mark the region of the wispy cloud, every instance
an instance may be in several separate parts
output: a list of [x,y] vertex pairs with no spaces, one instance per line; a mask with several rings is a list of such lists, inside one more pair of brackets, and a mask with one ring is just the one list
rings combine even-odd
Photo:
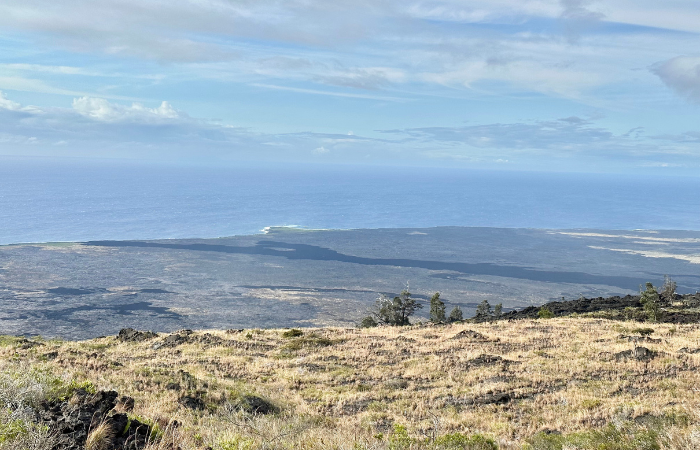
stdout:
[[293,92],[316,95],[332,96],[336,97],[353,98],[377,100],[397,102],[403,102],[408,100],[404,98],[378,95],[355,93],[338,92],[304,88],[300,88],[261,83],[251,83],[251,86],[269,89]]
[[[58,5],[48,0],[7,0],[0,5],[0,26],[29,33],[39,43],[73,51],[95,52],[108,56],[134,58],[193,67],[208,63],[225,63],[230,73],[265,74],[283,79],[299,79],[322,84],[372,90],[398,84],[421,83],[471,87],[479,81],[507,82],[526,90],[576,97],[584,90],[619,81],[619,70],[610,70],[611,64],[590,64],[595,59],[613,62],[629,58],[629,47],[619,51],[610,46],[610,38],[581,40],[601,24],[640,24],[673,30],[673,18],[684,24],[688,9],[695,6],[694,0],[678,0],[654,21],[654,15],[648,13],[651,3],[618,0],[612,4],[587,0],[477,0],[467,3],[455,0],[385,0],[337,1],[307,0],[239,2],[175,0],[168,2],[135,2],[131,0],[78,0]],[[32,70],[66,74],[90,74],[90,70],[66,66],[34,66]],[[625,37],[616,32],[616,41],[625,46]],[[582,49],[567,48],[566,43],[577,43]],[[452,22],[470,25],[455,27]],[[197,75],[207,77],[206,69]],[[626,10],[618,7],[624,1]]]
[[590,7],[593,2],[592,0],[560,0],[563,10],[560,17],[564,24],[567,36],[570,43],[578,43],[582,32],[594,26],[606,17],[603,13],[591,10]]
[[[414,142],[445,143],[455,148],[470,148],[496,151],[498,155],[523,155],[522,151],[562,158],[577,156],[587,158],[600,158],[600,162],[609,158],[651,158],[676,159],[680,155],[693,154],[692,164],[697,165],[700,160],[700,144],[689,148],[681,144],[699,144],[693,132],[680,136],[657,136],[653,138],[643,138],[639,135],[627,133],[618,135],[605,128],[595,125],[592,121],[573,116],[556,120],[525,123],[503,123],[449,127],[436,127],[414,128],[399,130],[384,130],[383,133],[406,136]],[[665,167],[672,166],[667,161]],[[648,166],[649,161],[643,163]]]
[[666,85],[675,91],[680,95],[692,101],[700,103],[700,56],[679,56],[657,64],[651,67],[651,71],[657,75]]

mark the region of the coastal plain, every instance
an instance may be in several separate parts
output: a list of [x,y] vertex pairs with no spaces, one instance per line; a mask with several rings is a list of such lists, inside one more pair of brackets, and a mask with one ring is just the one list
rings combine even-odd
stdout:
[[[673,277],[681,294],[700,290],[700,231],[663,231],[556,230],[444,227],[420,229],[308,230],[289,228],[271,228],[264,234],[211,239],[195,239],[26,244],[0,246],[0,334],[85,339],[115,334],[123,327],[168,332],[183,329],[216,329],[354,326],[381,294],[392,296],[407,287],[424,305],[433,293],[439,291],[448,308],[460,306],[469,317],[482,300],[504,305],[504,311],[545,303],[553,300],[633,294],[648,280],[659,286],[665,274]],[[419,321],[427,318],[428,308],[421,309],[414,319]]]

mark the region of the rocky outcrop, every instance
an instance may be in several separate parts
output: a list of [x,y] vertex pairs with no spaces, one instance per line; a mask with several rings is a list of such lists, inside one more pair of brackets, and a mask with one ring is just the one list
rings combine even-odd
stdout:
[[622,361],[632,359],[639,361],[649,361],[657,356],[657,352],[641,346],[638,346],[631,350],[626,350],[615,354],[614,357],[615,361]]
[[117,335],[117,339],[123,342],[139,342],[147,340],[154,338],[158,336],[156,333],[149,331],[138,331],[132,328],[125,328],[120,330],[119,334]]
[[101,426],[108,427],[108,432],[103,434],[103,448],[125,450],[141,450],[145,448],[152,434],[151,426],[129,417],[124,411],[130,410],[133,406],[133,399],[126,397],[121,397],[114,391],[100,391],[94,394],[89,393],[82,389],[77,389],[70,399],[63,401],[45,402],[40,405],[37,411],[37,421],[49,427],[58,437],[52,450],[83,450],[90,433]]
[[[610,297],[584,298],[568,301],[556,301],[547,303],[541,306],[530,306],[520,310],[510,311],[499,316],[498,320],[537,319],[541,308],[545,308],[552,312],[555,317],[567,316],[573,314],[582,314],[609,311],[621,314],[631,311],[636,313],[632,319],[643,320],[645,316],[643,306],[640,302],[640,296],[627,295],[623,297],[617,296]],[[662,300],[662,306],[668,308],[661,316],[660,321],[667,323],[693,323],[700,322],[700,314],[692,308],[700,304],[700,294],[676,295],[671,301]]]

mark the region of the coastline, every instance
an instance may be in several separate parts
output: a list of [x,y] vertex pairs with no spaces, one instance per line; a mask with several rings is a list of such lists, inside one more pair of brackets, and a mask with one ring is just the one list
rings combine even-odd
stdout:
[[[493,305],[500,303],[507,309],[520,309],[566,298],[624,296],[638,293],[639,285],[649,281],[658,286],[666,273],[677,279],[679,293],[690,293],[700,289],[697,265],[683,258],[700,253],[700,232],[680,231],[639,232],[600,230],[575,231],[472,227],[451,227],[343,230],[310,230],[272,226],[267,233],[208,239],[181,239],[39,244],[4,246],[0,254],[0,299],[6,307],[0,314],[0,334],[38,334],[77,339],[113,334],[122,326],[166,332],[181,329],[274,327],[354,326],[381,294],[393,296],[409,283],[412,292],[423,304],[438,290],[449,307],[459,306],[469,318],[481,301],[488,300]],[[648,253],[651,248],[663,248],[663,257]],[[427,313],[425,308],[418,313],[423,320]]]

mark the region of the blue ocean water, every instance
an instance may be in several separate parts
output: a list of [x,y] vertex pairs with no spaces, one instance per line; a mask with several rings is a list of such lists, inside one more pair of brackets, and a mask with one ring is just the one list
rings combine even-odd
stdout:
[[211,237],[259,233],[264,227],[289,225],[340,229],[451,226],[562,228],[700,230],[700,178],[674,178],[638,176],[499,172],[421,168],[289,166],[248,166],[235,168],[217,168],[162,166],[109,161],[0,158],[0,244],[29,242]]

